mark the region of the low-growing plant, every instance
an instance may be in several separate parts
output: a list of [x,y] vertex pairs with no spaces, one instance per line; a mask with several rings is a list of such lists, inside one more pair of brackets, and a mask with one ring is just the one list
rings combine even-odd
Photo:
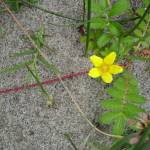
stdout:
[[[22,0],[5,0],[6,4],[8,4],[12,10],[18,12],[20,9],[22,5]],[[31,3],[32,4],[34,4],[38,2],[40,0],[24,0]]]
[[136,80],[132,75],[128,73],[124,73],[123,75],[117,78],[111,87],[107,89],[107,93],[109,94],[110,98],[102,101],[101,104],[102,107],[109,110],[109,112],[106,112],[100,116],[100,122],[107,124],[112,124],[113,126],[113,134],[120,135],[124,134],[124,131],[126,127],[127,121],[130,119],[135,119],[135,120],[139,118],[139,114],[143,112],[145,112],[144,109],[141,108],[141,105],[145,103],[145,99],[144,97],[139,95],[139,93],[138,84]]
[[[22,52],[18,52],[11,54],[10,53],[11,58],[16,58],[14,59],[21,57],[23,58],[27,56],[29,57],[29,56],[31,57],[24,62],[19,63],[14,65],[10,67],[1,68],[0,71],[0,73],[12,73],[20,70],[23,69],[28,68],[26,69],[31,73],[26,76],[30,77],[30,74],[40,86],[42,92],[44,96],[46,96],[48,99],[48,105],[52,105],[53,101],[52,96],[48,94],[46,87],[45,87],[41,84],[41,81],[38,69],[37,68],[37,63],[39,63],[43,65],[46,69],[50,70],[55,73],[58,72],[57,68],[52,64],[47,63],[47,61],[41,56],[36,48],[31,46],[30,48],[27,48],[21,51]],[[38,31],[31,35],[32,38],[36,44],[39,48],[48,48],[49,51],[50,49],[50,47],[49,49],[47,45],[46,47],[44,36],[45,38],[45,33],[43,25]]]
[[[102,77],[102,79],[105,83],[113,83],[106,91],[110,98],[106,99],[101,102],[100,106],[108,111],[100,115],[99,120],[99,124],[110,124],[112,127],[112,134],[119,135],[126,135],[126,128],[133,128],[127,124],[130,119],[138,121],[141,113],[146,111],[140,106],[145,103],[145,98],[139,94],[138,83],[135,78],[129,70],[124,67],[124,72],[120,76],[116,77],[113,82],[112,81],[112,74],[122,73],[123,69],[116,67],[113,71],[112,62],[113,58],[109,57],[113,52],[117,54],[118,61],[124,61],[128,67],[127,60],[134,60],[138,59],[143,60],[150,60],[149,53],[146,58],[141,55],[145,53],[150,46],[149,40],[150,36],[150,2],[147,0],[143,0],[141,3],[141,7],[133,10],[131,4],[129,0],[118,0],[114,2],[107,0],[86,0],[87,19],[84,25],[85,31],[84,35],[81,36],[80,41],[86,44],[85,56],[92,53],[95,54],[89,58],[94,66],[94,68],[89,71],[89,75],[93,78],[97,78]],[[126,136],[116,144],[109,149],[117,150],[121,150],[123,148],[121,143],[125,142]],[[126,150],[138,148],[139,144],[135,143],[131,147],[127,146]],[[144,148],[145,139],[142,144]],[[108,56],[109,58],[108,61],[105,60]],[[104,57],[105,55],[104,61],[101,57]],[[150,141],[145,145],[149,145]],[[129,142],[125,144],[130,145]],[[128,135],[127,138],[132,136]],[[138,132],[139,130],[134,131]],[[137,144],[137,146],[134,145]]]
[[98,0],[100,1],[94,0],[92,1],[88,0],[89,3],[87,3],[88,9],[88,19],[86,24],[85,22],[85,28],[87,29],[85,35],[81,36],[80,41],[82,42],[86,42],[86,49],[85,54],[87,55],[89,51],[93,51],[94,54],[105,56],[106,55],[111,51],[115,51],[120,59],[124,58],[128,55],[129,51],[133,51],[138,50],[142,48],[148,48],[149,46],[150,32],[149,26],[150,22],[150,13],[149,15],[150,5],[149,0],[142,0],[144,7],[137,8],[135,11],[133,11],[129,0],[117,0],[116,2],[112,3],[108,0]]
[[[52,96],[50,96],[46,88],[42,85],[37,65],[37,63],[41,63],[46,69],[51,70],[57,75],[58,71],[54,65],[49,62],[40,50],[41,49],[47,48],[44,38],[45,34],[44,27],[41,27],[38,31],[31,35],[28,35],[28,33],[18,21],[10,10],[18,12],[23,4],[27,6],[30,6],[51,14],[68,19],[74,20],[84,24],[85,32],[80,39],[81,42],[86,43],[85,55],[92,54],[90,59],[94,67],[89,71],[88,75],[93,78],[97,78],[101,77],[104,82],[108,84],[112,83],[106,91],[109,97],[101,102],[100,106],[106,110],[99,118],[99,124],[109,124],[112,128],[112,133],[108,134],[102,131],[91,123],[73,98],[69,90],[61,80],[59,74],[58,77],[62,83],[63,87],[66,89],[72,100],[84,119],[97,131],[105,135],[118,138],[110,147],[106,145],[103,149],[118,150],[148,150],[150,143],[149,137],[150,133],[150,126],[149,115],[145,118],[140,118],[141,113],[146,111],[140,106],[146,102],[145,98],[139,94],[138,82],[132,74],[130,70],[120,63],[121,62],[126,63],[127,60],[133,60],[137,59],[150,60],[150,55],[148,51],[148,57],[142,56],[150,46],[149,39],[150,41],[150,4],[149,0],[143,0],[140,7],[136,9],[133,9],[129,0],[118,0],[113,2],[109,0],[83,0],[84,5],[83,9],[87,12],[87,20],[83,15],[83,21],[56,13],[34,4],[39,0],[6,0],[5,3],[9,6],[11,10],[5,6],[6,9],[26,35],[32,44],[32,46],[14,54],[10,54],[12,58],[24,57],[28,56],[29,59],[25,61],[6,68],[1,68],[0,73],[8,73],[17,71],[24,68],[28,70],[29,75],[31,75],[38,84],[42,92],[48,99],[48,105],[52,105],[53,101]],[[70,135],[66,134],[67,138],[75,149],[78,149]],[[91,144],[92,150],[99,150],[99,145]],[[118,63],[114,64],[116,57],[118,58]],[[129,121],[134,122],[130,126]],[[121,74],[116,76],[111,75]],[[85,145],[88,140],[86,139]],[[132,132],[136,132],[133,135]]]

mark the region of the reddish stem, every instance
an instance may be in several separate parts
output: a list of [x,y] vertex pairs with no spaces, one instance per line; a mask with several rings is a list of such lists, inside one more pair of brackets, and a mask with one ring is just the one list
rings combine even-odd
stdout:
[[[35,88],[33,87],[37,87],[40,86],[36,83],[31,84],[25,85],[12,87],[8,88],[10,87],[6,88],[1,88],[0,90],[0,94],[15,93],[22,91],[26,89]],[[83,70],[85,71],[81,71],[76,73],[67,74],[61,77],[62,80],[68,79],[72,79],[72,78],[84,75],[88,73],[88,70]],[[52,84],[56,82],[58,82],[61,80],[57,77],[55,77],[55,78],[47,80],[42,81],[41,84],[46,84],[44,85]]]

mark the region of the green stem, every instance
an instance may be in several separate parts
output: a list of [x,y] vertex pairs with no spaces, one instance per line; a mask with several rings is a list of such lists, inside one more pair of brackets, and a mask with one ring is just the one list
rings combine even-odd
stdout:
[[71,135],[66,133],[65,136],[72,146],[75,150],[79,150],[76,146],[71,137]]
[[[88,52],[88,48],[90,35],[90,21],[88,21],[87,24],[87,34],[86,45],[85,56],[86,56]],[[87,20],[90,20],[91,18],[91,0],[88,0],[88,9]]]
[[86,4],[85,0],[83,0],[83,23],[85,20],[85,14],[86,8]]
[[31,74],[38,84],[40,86],[41,90],[48,99],[49,102],[50,100],[50,105],[54,104],[53,103],[53,101],[51,97],[45,89],[41,83],[37,75],[35,74],[34,73],[31,69],[27,64],[25,64],[28,70]]
[[79,22],[79,21],[83,21],[78,19],[73,18],[63,15],[62,15],[59,13],[48,10],[42,7],[31,3],[23,0],[21,0],[22,4],[25,5],[32,7],[33,7],[40,10],[53,15],[64,18],[68,19]]
[[137,17],[126,18],[118,20],[113,20],[115,21],[119,21],[117,22],[123,23],[133,21],[141,18],[139,17],[141,16],[135,16]]
[[134,32],[134,31],[140,24],[142,22],[149,11],[150,9],[150,2],[149,4],[141,18],[137,23],[136,25],[135,23],[135,26],[125,34],[124,35],[125,38],[127,36],[130,35],[130,33]]

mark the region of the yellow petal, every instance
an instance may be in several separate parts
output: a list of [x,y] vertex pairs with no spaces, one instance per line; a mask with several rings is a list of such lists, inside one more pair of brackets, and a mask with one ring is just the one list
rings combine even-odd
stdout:
[[104,73],[102,76],[102,80],[106,83],[111,83],[113,79],[111,74],[109,73]]
[[121,66],[117,65],[111,65],[110,69],[110,73],[115,74],[117,74],[123,72],[123,68]]
[[114,63],[116,57],[116,53],[115,52],[111,52],[111,53],[107,55],[104,59],[104,61],[105,63],[110,65]]
[[93,78],[96,78],[101,76],[101,74],[100,70],[96,68],[92,68],[89,72],[88,75]]
[[92,55],[90,58],[90,60],[95,67],[101,67],[99,66],[103,63],[103,59],[95,55]]

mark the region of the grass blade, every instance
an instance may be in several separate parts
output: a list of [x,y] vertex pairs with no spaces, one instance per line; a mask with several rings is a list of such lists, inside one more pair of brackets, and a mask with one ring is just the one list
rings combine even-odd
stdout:
[[26,65],[29,65],[33,63],[33,60],[28,61],[23,63],[13,65],[13,66],[0,69],[0,74],[3,73],[1,74],[7,73],[14,72],[18,70],[22,69],[26,67]]
[[[89,39],[90,35],[90,21],[88,21],[87,24],[87,33],[86,44],[85,57],[88,53]],[[87,20],[90,20],[91,18],[91,0],[88,0],[88,8],[87,12],[88,10],[87,15]]]

